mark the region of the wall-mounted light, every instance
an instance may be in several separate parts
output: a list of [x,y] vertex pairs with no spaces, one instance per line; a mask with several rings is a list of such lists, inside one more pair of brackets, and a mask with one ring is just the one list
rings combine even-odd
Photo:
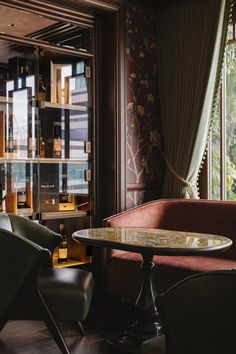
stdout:
[[8,23],[7,26],[10,27],[16,27],[16,24],[10,23]]

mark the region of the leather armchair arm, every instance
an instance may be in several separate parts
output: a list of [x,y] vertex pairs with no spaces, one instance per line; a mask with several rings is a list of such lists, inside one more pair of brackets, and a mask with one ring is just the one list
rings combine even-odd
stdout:
[[60,235],[45,227],[32,221],[32,220],[18,216],[13,214],[9,214],[10,221],[12,226],[12,230],[16,233],[44,248],[48,248],[52,253],[56,247],[61,243],[62,239],[61,235]]

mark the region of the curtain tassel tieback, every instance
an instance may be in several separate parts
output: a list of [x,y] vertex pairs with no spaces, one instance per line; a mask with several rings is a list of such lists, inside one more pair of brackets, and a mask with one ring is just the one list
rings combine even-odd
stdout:
[[185,189],[184,198],[187,199],[199,199],[198,193],[196,187],[196,186],[194,183],[187,181],[177,173],[170,163],[165,154],[164,152],[163,155],[163,156],[167,166],[171,173],[184,185]]

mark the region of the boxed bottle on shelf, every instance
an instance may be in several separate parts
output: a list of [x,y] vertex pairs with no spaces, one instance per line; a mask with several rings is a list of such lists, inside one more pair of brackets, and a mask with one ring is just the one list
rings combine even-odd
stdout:
[[59,211],[71,211],[75,210],[74,194],[72,193],[68,193],[64,192],[59,194]]
[[40,210],[43,212],[55,212],[59,211],[59,181],[58,176],[59,168],[58,164],[40,164],[39,168],[40,184]]
[[50,83],[51,89],[51,102],[56,103],[64,104],[68,104],[69,82],[68,78],[71,76],[72,71],[72,67],[70,64],[66,64],[54,63],[51,60],[51,85]]

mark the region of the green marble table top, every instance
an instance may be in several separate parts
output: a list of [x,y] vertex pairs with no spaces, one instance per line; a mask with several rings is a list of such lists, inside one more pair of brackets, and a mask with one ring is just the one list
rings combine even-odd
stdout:
[[82,230],[73,233],[73,239],[82,243],[104,247],[112,248],[134,252],[148,252],[154,254],[163,254],[176,255],[210,253],[227,249],[232,245],[232,240],[222,236],[200,233],[185,232],[160,229],[156,229],[127,227],[117,228],[108,227],[106,228],[94,228]]

